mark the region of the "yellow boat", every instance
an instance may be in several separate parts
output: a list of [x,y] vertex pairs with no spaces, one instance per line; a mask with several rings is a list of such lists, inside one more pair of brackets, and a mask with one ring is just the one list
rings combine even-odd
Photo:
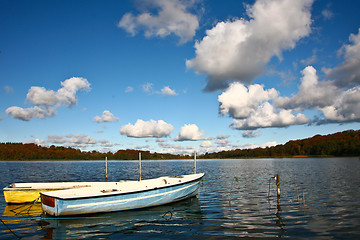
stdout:
[[80,188],[88,187],[112,185],[119,183],[120,182],[50,182],[48,183],[15,183],[11,184],[3,189],[3,192],[6,203],[11,204],[15,204],[32,203],[36,201],[40,203],[40,192],[46,192],[60,190]]

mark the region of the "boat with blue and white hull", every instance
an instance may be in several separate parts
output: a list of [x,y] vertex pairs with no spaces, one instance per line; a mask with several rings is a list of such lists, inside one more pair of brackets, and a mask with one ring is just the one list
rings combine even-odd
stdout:
[[172,177],[169,176],[146,180],[119,182],[113,185],[108,185],[87,187],[76,189],[63,190],[50,192],[45,192],[41,193],[41,202],[43,211],[48,214],[54,216],[60,216],[77,215],[98,213],[119,211],[156,206],[178,201],[194,196],[199,192],[200,182],[204,175],[204,173],[183,175]]

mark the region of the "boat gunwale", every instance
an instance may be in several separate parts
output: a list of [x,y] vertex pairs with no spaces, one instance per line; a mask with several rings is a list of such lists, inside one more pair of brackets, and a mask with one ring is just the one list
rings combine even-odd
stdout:
[[[17,188],[10,189],[12,188],[6,189],[4,187],[3,191],[17,191],[21,192],[26,191],[56,191],[63,190],[74,189],[72,188],[46,188],[46,189],[44,188],[40,188],[42,189],[38,188],[39,189],[31,188],[19,188],[15,189]],[[82,188],[84,187],[80,187],[78,188]],[[91,186],[86,186],[89,187]]]
[[96,198],[104,198],[121,195],[128,195],[151,191],[161,189],[167,188],[184,185],[190,183],[201,180],[204,177],[205,173],[199,173],[200,176],[196,178],[189,181],[175,183],[170,185],[166,185],[147,189],[137,190],[125,192],[116,192],[109,194],[111,193],[93,195],[85,196],[80,196],[74,197],[70,196],[64,197],[50,196],[52,195],[50,194],[54,192],[49,192],[44,193],[40,192],[41,197],[43,196],[47,197],[51,197],[55,199],[64,200],[70,200],[68,201],[75,200],[85,199]]

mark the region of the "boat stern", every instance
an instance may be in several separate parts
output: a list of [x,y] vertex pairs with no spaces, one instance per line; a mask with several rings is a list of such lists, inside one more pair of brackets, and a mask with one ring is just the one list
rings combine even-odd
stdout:
[[8,204],[15,204],[32,203],[35,201],[40,202],[40,200],[39,196],[40,192],[39,190],[27,189],[18,190],[14,188],[10,187],[5,187],[7,188],[3,188],[3,193],[5,201]]
[[56,202],[57,202],[55,198],[50,196],[48,196],[42,193],[40,193],[41,197],[41,200],[42,210],[46,213],[53,216],[58,216],[57,206]]

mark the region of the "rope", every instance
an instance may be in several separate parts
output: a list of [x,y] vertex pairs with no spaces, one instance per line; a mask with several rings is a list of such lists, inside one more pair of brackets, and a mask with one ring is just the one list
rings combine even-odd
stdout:
[[[21,206],[15,209],[10,210],[16,214],[14,215],[19,215],[24,212],[27,211],[26,214],[30,215],[29,214],[31,209],[37,202],[40,198],[40,195],[39,197],[35,199],[29,207],[25,208],[18,212],[14,211],[19,209],[23,207],[24,207],[24,205],[21,205]],[[28,205],[25,205],[25,207],[26,206]]]
[[6,223],[1,219],[0,219],[3,224],[16,238],[21,239],[21,237],[20,237],[8,227]]
[[189,172],[194,170],[194,167],[180,174],[179,174],[175,176],[180,176],[185,174]]
[[234,180],[239,183],[242,182],[246,184],[250,181],[265,180],[260,182],[261,183],[252,184],[251,187],[255,187],[260,185],[268,181],[269,182],[268,197],[269,199],[270,195],[270,184],[271,180],[275,178],[274,176],[272,177],[256,178],[246,179],[241,179],[235,176],[232,181],[229,195],[229,204],[231,207],[231,197],[233,190],[233,186]]

